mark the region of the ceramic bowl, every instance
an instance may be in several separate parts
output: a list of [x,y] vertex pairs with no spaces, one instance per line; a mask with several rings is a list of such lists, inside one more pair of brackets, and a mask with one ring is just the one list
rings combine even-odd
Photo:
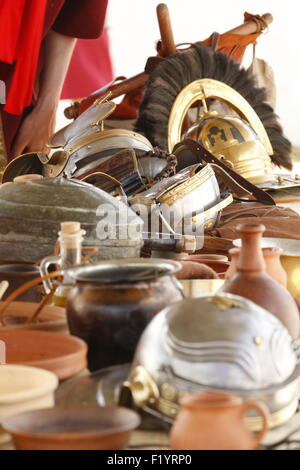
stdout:
[[23,330],[14,330],[8,331],[0,330],[0,340],[4,341],[6,345],[6,362],[9,364],[20,364],[43,368],[55,373],[60,380],[66,379],[76,375],[86,367],[87,363],[87,344],[82,340],[73,336],[50,332]]
[[30,319],[38,307],[38,304],[34,302],[26,302],[16,301],[11,303],[10,303],[4,312],[5,326],[0,325],[0,330],[36,330],[49,331],[66,334],[69,332],[67,322],[65,309],[63,308],[51,305],[46,305],[40,313],[35,321],[30,323],[26,323],[28,319]]
[[185,297],[198,297],[205,294],[215,294],[223,285],[225,281],[222,279],[193,279],[191,280],[184,280],[178,281],[181,283]]
[[[17,365],[0,365],[0,424],[8,417],[29,410],[40,408],[47,408],[54,405],[54,392],[58,384],[58,380],[55,374],[48,371],[32,367]],[[0,443],[5,442],[9,438],[7,434],[2,432],[0,426]]]
[[3,425],[5,430],[11,434],[17,450],[118,450],[127,448],[130,432],[140,425],[140,416],[135,412],[123,407],[74,406],[72,407],[57,407],[23,413],[7,419]]
[[[261,240],[261,247],[277,247],[281,249],[282,253],[280,259],[282,265],[287,274],[287,288],[291,295],[296,298],[300,299],[300,240],[294,239],[263,237]],[[239,247],[241,246],[241,239],[236,239],[232,242],[234,246]]]

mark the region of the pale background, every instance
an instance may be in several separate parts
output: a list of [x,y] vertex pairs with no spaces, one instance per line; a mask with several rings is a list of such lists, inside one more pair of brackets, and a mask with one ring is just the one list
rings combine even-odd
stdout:
[[[214,31],[222,33],[237,26],[243,22],[243,13],[247,11],[254,14],[273,13],[274,21],[267,34],[260,37],[257,48],[257,56],[267,60],[274,70],[277,88],[277,112],[281,119],[286,134],[292,141],[294,145],[300,146],[300,85],[299,81],[300,71],[300,2],[293,0],[280,1],[276,0],[216,0],[212,1],[194,0],[165,0],[169,8],[174,32],[175,42],[191,42],[207,38]],[[115,75],[124,75],[129,77],[142,71],[148,56],[155,55],[155,43],[159,36],[158,24],[156,18],[156,5],[160,2],[156,0],[109,0],[109,8],[107,22],[110,31],[111,47]],[[250,46],[245,63],[249,64],[251,50]]]

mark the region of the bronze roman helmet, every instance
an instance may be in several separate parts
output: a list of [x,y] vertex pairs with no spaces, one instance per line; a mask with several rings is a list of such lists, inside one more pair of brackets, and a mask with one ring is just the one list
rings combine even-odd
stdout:
[[218,114],[214,111],[204,114],[202,118],[187,131],[186,136],[200,141],[204,147],[216,157],[223,160],[223,162],[245,178],[255,184],[265,183],[271,180],[273,174],[271,160],[266,149],[257,134],[247,122],[239,117]]

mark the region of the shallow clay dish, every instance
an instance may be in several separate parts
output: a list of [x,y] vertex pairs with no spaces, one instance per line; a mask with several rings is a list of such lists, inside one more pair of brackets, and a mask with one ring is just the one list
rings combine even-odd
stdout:
[[6,362],[9,364],[20,364],[43,368],[55,373],[60,380],[66,379],[76,375],[86,367],[87,345],[83,340],[73,336],[49,332],[24,330],[8,331],[0,330],[0,339],[6,343]]
[[6,420],[2,427],[11,434],[17,450],[119,450],[127,447],[130,432],[140,424],[140,417],[136,412],[122,407],[75,406],[66,408],[62,407],[31,411],[14,416]]
[[5,326],[0,324],[0,330],[37,330],[50,331],[60,333],[69,333],[67,322],[65,309],[63,308],[51,305],[46,305],[38,315],[36,321],[29,323],[25,322],[30,319],[36,310],[39,304],[34,302],[26,302],[16,301],[9,304],[5,310],[4,313]]

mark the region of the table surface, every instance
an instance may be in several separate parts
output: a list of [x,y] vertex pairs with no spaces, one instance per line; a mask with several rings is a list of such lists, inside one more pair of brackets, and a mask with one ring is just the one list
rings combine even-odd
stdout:
[[[277,428],[268,431],[262,443],[265,446],[271,446],[285,439],[289,435],[291,435],[291,444],[283,443],[275,448],[280,449],[291,449],[295,448],[300,449],[300,410],[285,424]],[[169,449],[169,436],[167,432],[159,431],[149,431],[137,430],[132,433],[130,438],[128,450],[138,449],[159,450]],[[288,207],[300,214],[300,188],[291,190],[279,191],[271,195],[278,201],[278,205]],[[10,442],[0,445],[0,450],[13,450],[14,448],[10,440]],[[289,202],[294,198],[299,198],[299,201]],[[297,164],[297,169],[300,174],[300,164]],[[284,201],[288,199],[288,203]],[[295,442],[299,439],[299,443]]]
[[[296,449],[294,448],[300,449],[300,410],[286,423],[276,428],[269,430],[262,442],[262,446],[272,446],[280,441],[285,439],[288,435],[293,435],[290,439],[294,440],[292,444],[285,443],[275,448],[279,450]],[[131,435],[129,443],[128,450],[164,450],[169,449],[169,436],[168,432],[151,430],[152,431],[136,430]],[[14,448],[11,441],[4,444],[0,445],[0,450],[13,450]],[[299,443],[294,441],[299,441]]]

